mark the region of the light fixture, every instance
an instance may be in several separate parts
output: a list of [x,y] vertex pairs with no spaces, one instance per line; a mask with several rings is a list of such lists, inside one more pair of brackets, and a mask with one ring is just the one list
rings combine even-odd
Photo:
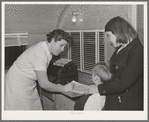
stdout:
[[72,16],[72,22],[74,22],[74,24],[77,20],[76,16]]
[[83,18],[81,12],[78,16],[78,21],[82,22],[83,20]]
[[81,13],[77,11],[73,11],[72,15],[72,19],[71,19],[73,23],[81,21],[80,22],[84,21],[83,20],[82,15]]

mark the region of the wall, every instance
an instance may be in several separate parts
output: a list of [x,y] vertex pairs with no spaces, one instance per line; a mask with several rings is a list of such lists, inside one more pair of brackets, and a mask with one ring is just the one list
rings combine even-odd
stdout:
[[137,20],[137,29],[139,36],[139,38],[142,44],[144,45],[144,12],[143,14],[144,8],[143,10],[143,5],[138,5],[137,9],[138,7],[137,12],[137,17],[138,15]]
[[56,28],[56,25],[59,20],[59,18],[61,15],[61,13],[65,7],[65,5],[50,5],[50,6],[46,4],[41,5],[37,5],[29,4],[25,5],[17,4],[18,5],[13,4],[9,5],[9,4],[5,6],[5,33],[26,32],[30,33],[29,34],[29,47],[36,43],[40,41],[46,40],[46,34],[50,32]]
[[[72,5],[67,8],[59,26],[59,28],[61,28],[67,30],[79,30],[96,29],[103,29],[108,20],[112,18],[112,17],[119,16],[124,17],[126,20],[131,21],[129,14],[131,14],[131,5]],[[73,11],[77,11],[81,13],[82,15],[83,21],[81,22],[72,23],[71,20],[72,15]]]

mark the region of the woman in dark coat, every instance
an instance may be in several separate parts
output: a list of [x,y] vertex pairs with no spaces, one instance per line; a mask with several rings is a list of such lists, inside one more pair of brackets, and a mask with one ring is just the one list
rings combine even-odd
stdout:
[[89,89],[88,94],[99,92],[101,96],[102,95],[106,95],[107,97],[106,102],[104,108],[104,110],[143,110],[143,58],[143,47],[138,38],[138,35],[135,29],[126,21],[123,18],[119,17],[115,17],[108,22],[105,27],[105,32],[107,39],[116,50],[115,51],[112,56],[110,60],[109,66],[112,73],[114,77],[108,82],[98,85],[98,87],[91,85]]

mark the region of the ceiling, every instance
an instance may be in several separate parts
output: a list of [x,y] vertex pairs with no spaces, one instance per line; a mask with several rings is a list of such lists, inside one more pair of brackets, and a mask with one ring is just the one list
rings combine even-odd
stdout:
[[12,4],[7,4],[9,5],[5,5],[5,31],[6,33],[13,32],[23,32],[34,33],[39,34],[37,33],[43,34],[41,33],[46,33],[56,28],[57,23],[59,20],[62,13],[65,8],[66,5],[50,5],[44,4],[38,5],[26,4],[22,5],[16,4],[18,5]]

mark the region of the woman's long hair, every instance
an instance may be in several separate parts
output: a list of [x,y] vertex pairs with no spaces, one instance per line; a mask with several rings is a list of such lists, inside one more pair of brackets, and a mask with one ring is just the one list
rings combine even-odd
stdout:
[[111,31],[116,37],[117,38],[116,42],[119,43],[117,42],[125,44],[129,42],[127,41],[130,41],[138,37],[138,35],[136,31],[133,27],[132,25],[122,18],[118,16],[113,18],[105,25],[105,32],[107,31]]

